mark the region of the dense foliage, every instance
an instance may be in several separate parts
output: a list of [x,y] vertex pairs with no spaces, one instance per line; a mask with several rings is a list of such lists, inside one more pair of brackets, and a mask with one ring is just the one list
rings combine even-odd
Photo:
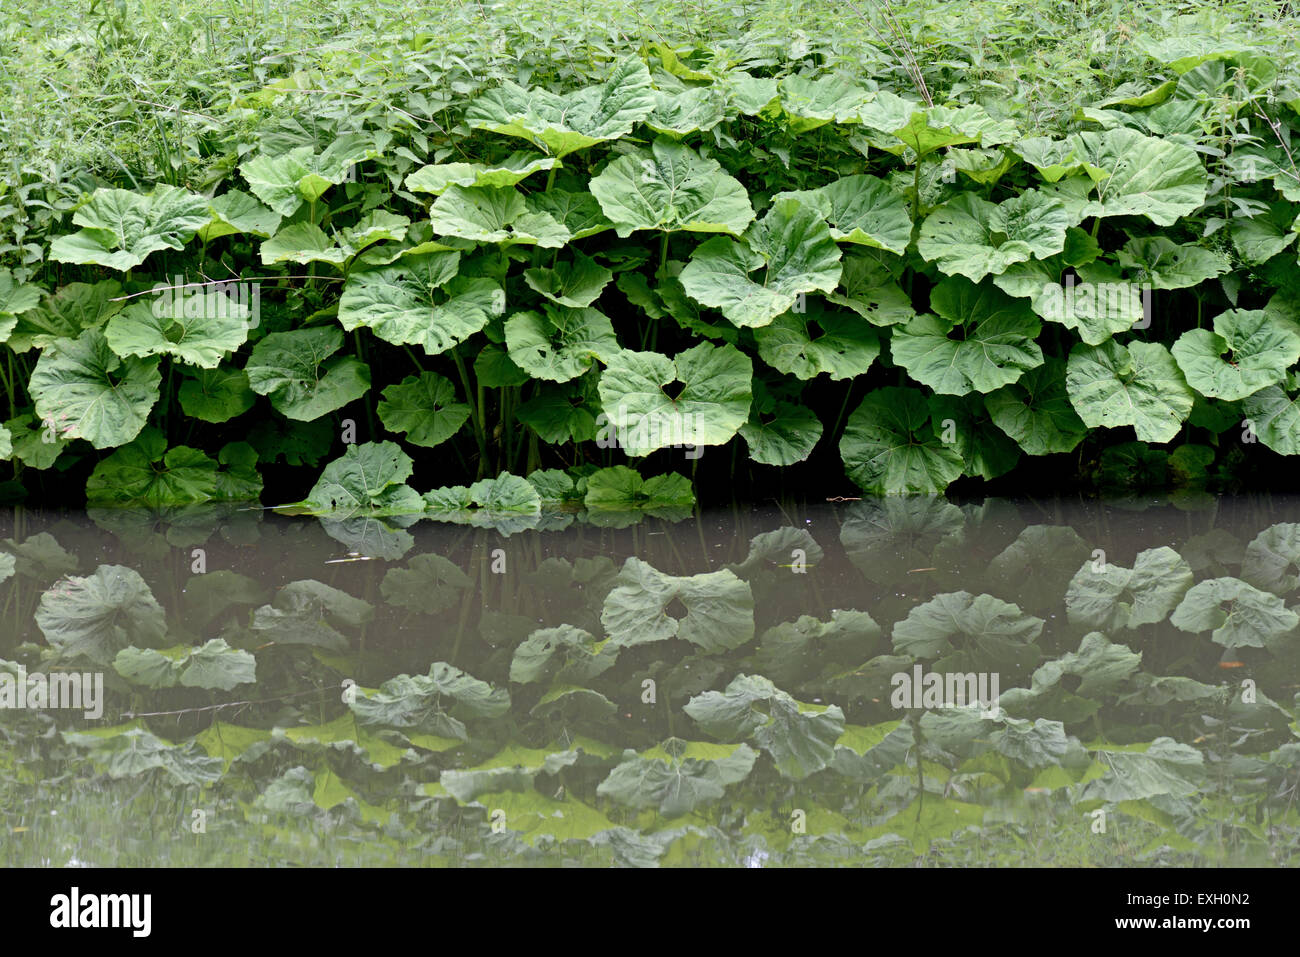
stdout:
[[[161,161],[38,180],[25,171],[8,187],[0,291],[5,413],[0,448],[24,489],[112,504],[258,499],[330,510],[527,509],[555,500],[692,503],[684,462],[724,483],[749,470],[763,483],[802,463],[827,492],[938,492],[958,480],[1016,476],[1043,459],[1107,485],[1202,486],[1300,451],[1300,306],[1296,244],[1300,186],[1292,145],[1300,99],[1294,53],[1267,31],[1225,40],[1191,18],[1122,40],[1122,57],[1101,42],[1087,82],[1058,81],[1082,103],[1022,82],[1027,39],[1004,41],[992,66],[973,48],[895,33],[844,52],[831,40],[774,41],[742,29],[693,44],[648,39],[629,28],[560,56],[528,21],[481,10],[476,58],[428,33],[408,35],[378,63],[340,42],[313,58],[271,56],[220,82],[194,81],[180,99]],[[100,54],[131,35],[128,21],[100,23]]]

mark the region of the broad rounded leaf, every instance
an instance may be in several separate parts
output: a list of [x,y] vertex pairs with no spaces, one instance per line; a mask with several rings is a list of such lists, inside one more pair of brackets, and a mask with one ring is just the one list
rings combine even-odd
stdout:
[[1115,428],[1126,425],[1133,425],[1138,441],[1167,442],[1176,436],[1192,408],[1194,395],[1169,351],[1161,344],[1136,341],[1123,345],[1111,340],[1096,346],[1077,344],[1069,355],[1066,378],[1071,403],[1087,427]]
[[34,368],[29,385],[38,418],[52,424],[62,439],[83,438],[100,450],[128,443],[138,435],[158,398],[161,378],[158,368],[159,359],[119,358],[111,349],[103,333],[92,328],[76,339],[60,339],[47,346]]

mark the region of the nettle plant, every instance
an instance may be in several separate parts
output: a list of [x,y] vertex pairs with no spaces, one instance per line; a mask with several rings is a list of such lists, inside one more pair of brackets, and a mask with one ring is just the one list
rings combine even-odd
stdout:
[[[994,480],[1028,458],[1054,456],[1116,484],[1200,485],[1248,457],[1300,453],[1300,295],[1295,244],[1300,181],[1291,146],[1299,97],[1276,64],[1254,52],[1201,46],[1158,51],[1167,79],[1127,83],[1056,131],[1022,128],[1014,104],[922,101],[847,73],[743,70],[720,55],[651,45],[610,65],[601,81],[563,92],[504,81],[443,110],[454,125],[400,130],[277,115],[233,147],[229,176],[206,195],[163,183],[148,191],[98,187],[72,214],[73,231],[52,238],[43,280],[26,268],[0,271],[0,331],[9,414],[0,431],[0,452],[18,471],[84,469],[91,504],[167,504],[258,497],[271,465],[328,466],[304,501],[310,509],[396,512],[534,511],[551,502],[622,508],[676,508],[695,502],[690,480],[672,471],[646,479],[643,457],[676,448],[693,464],[703,451],[730,446],[726,461],[778,468],[839,457],[845,476],[867,493],[937,493],[962,476]],[[446,484],[422,495],[406,483],[419,465]]]

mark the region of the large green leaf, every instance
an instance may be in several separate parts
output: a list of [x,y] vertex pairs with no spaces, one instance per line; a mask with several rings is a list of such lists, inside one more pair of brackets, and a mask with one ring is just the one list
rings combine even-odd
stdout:
[[792,310],[776,317],[771,323],[753,331],[760,357],[775,369],[803,380],[813,379],[824,372],[831,380],[850,379],[866,373],[880,352],[880,339],[872,327],[860,317],[850,312],[828,310],[823,304],[810,305],[802,312]]
[[316,510],[335,512],[407,513],[424,511],[420,495],[403,483],[412,473],[412,461],[395,442],[369,442],[349,445],[343,456],[326,465],[317,482],[303,503]]
[[896,329],[889,345],[895,362],[907,369],[911,377],[940,393],[962,395],[974,392],[988,393],[1019,379],[1024,372],[1042,365],[1043,354],[1034,340],[1042,327],[1029,305],[988,284],[977,285],[961,276],[945,278],[931,293],[931,307],[938,316],[923,315]]
[[155,689],[180,686],[229,691],[241,684],[255,683],[256,660],[250,652],[231,648],[224,639],[214,639],[197,648],[185,646],[160,650],[129,647],[118,652],[113,661],[114,670],[132,683]]
[[34,347],[42,349],[59,338],[75,339],[88,329],[100,327],[111,317],[123,308],[121,285],[112,279],[93,283],[70,283],[47,295],[40,304],[17,314],[16,323],[6,345],[16,353],[23,353]]
[[59,658],[68,659],[83,656],[99,664],[109,665],[118,651],[129,645],[159,645],[166,635],[165,615],[146,583],[136,571],[119,565],[100,565],[91,576],[65,578],[43,593],[34,620]]
[[585,684],[612,667],[616,659],[616,652],[602,653],[603,643],[596,642],[591,633],[567,624],[554,628],[537,629],[516,647],[510,666],[510,680],[519,683],[550,681],[563,684]]
[[1265,310],[1234,309],[1221,313],[1213,319],[1213,330],[1195,329],[1184,332],[1170,350],[1190,385],[1204,396],[1233,400],[1243,399],[1266,387],[1283,382],[1288,370],[1300,357],[1300,327]]
[[964,463],[959,452],[939,440],[929,426],[930,410],[924,394],[918,390],[898,387],[887,387],[870,392],[848,419],[840,444],[840,451],[849,478],[865,491],[880,494],[914,493],[937,494],[963,473]]
[[173,186],[161,184],[146,196],[124,189],[97,188],[88,203],[77,210],[73,217],[73,224],[83,227],[78,233],[53,238],[50,248],[50,258],[60,262],[101,265],[124,272],[143,263],[150,253],[162,249],[180,250],[199,228],[211,220],[208,203],[203,197]]
[[1241,576],[1248,582],[1256,587],[1284,596],[1300,586],[1300,523],[1276,523],[1263,530],[1247,545],[1241,561]]
[[1065,245],[1067,228],[1074,225],[1063,203],[1035,190],[1028,190],[996,206],[970,193],[962,193],[931,213],[922,224],[916,250],[948,275],[962,275],[976,282],[988,275],[999,275],[1013,264],[1034,258],[1043,259],[1061,252]]
[[354,273],[346,281],[339,304],[338,322],[349,331],[361,326],[369,328],[381,339],[397,345],[420,345],[430,356],[439,354],[475,334],[504,309],[505,297],[499,285],[488,278],[458,276],[459,252],[433,252],[404,258],[393,265]]
[[381,583],[381,591],[386,601],[395,605],[425,614],[437,614],[453,606],[473,583],[458,566],[442,556],[430,553],[415,556],[408,563],[407,568],[389,568]]
[[470,416],[470,406],[458,401],[454,385],[444,377],[432,372],[424,372],[418,376],[410,376],[384,389],[377,410],[380,420],[389,431],[403,433],[411,444],[426,447],[435,447],[453,436]]
[[1059,359],[1049,357],[1042,366],[1028,371],[1015,382],[985,396],[985,405],[994,423],[1009,436],[1029,455],[1042,455],[1072,451],[1083,439],[1088,431],[1071,404],[1066,388],[1065,363]]
[[[624,350],[611,357],[599,381],[600,398],[611,432],[628,455],[641,456],[663,447],[721,445],[730,440],[748,419],[751,402],[752,361],[732,345],[714,346],[701,342],[672,360],[658,353]],[[684,384],[674,397],[663,388],[679,382]]]
[[1184,631],[1197,632],[1211,631],[1211,640],[1228,648],[1270,646],[1300,626],[1300,615],[1286,607],[1282,599],[1236,578],[1222,577],[1200,581],[1188,590],[1170,618],[1171,623]]
[[1090,216],[1143,215],[1159,226],[1171,226],[1179,219],[1195,212],[1205,201],[1209,178],[1197,153],[1189,146],[1163,138],[1146,136],[1132,129],[1117,128],[1101,132],[1086,132],[1073,135],[1070,140],[1076,156],[1085,164],[1108,173],[1096,186],[1097,200],[1087,207],[1086,214]]
[[424,166],[406,176],[405,185],[408,190],[439,195],[453,185],[467,187],[512,187],[536,171],[554,169],[560,163],[555,158],[517,150],[501,161],[490,163],[469,163],[459,162]]
[[1177,605],[1193,581],[1193,573],[1186,561],[1170,547],[1164,546],[1139,552],[1131,569],[1108,561],[1103,555],[1085,562],[1074,575],[1066,592],[1066,606],[1071,623],[1108,631],[1118,628],[1133,628],[1162,621]]
[[515,314],[505,322],[505,335],[511,361],[535,378],[558,382],[567,382],[587,372],[596,360],[607,363],[621,350],[609,318],[598,310],[588,307],[577,308],[544,303],[541,312],[531,310]]
[[641,229],[677,230],[741,234],[755,217],[744,187],[724,170],[716,160],[703,158],[693,150],[668,138],[658,138],[650,147],[619,156],[591,180],[589,188],[621,238]]
[[213,289],[203,292],[155,299],[150,302],[134,302],[108,320],[103,333],[113,351],[124,358],[134,356],[172,355],[180,362],[214,370],[226,355],[238,349],[247,340],[252,312],[248,307]]
[[906,199],[892,191],[883,179],[865,175],[855,175],[841,178],[817,189],[779,193],[772,197],[773,204],[790,197],[815,209],[827,223],[835,240],[884,249],[903,255],[911,241],[912,223]]
[[374,616],[374,606],[341,590],[314,580],[303,580],[289,583],[279,589],[270,604],[260,606],[253,613],[251,627],[254,632],[261,632],[278,644],[298,644],[319,647],[334,651],[346,651],[349,641],[337,628],[359,629]]
[[1273,386],[1264,388],[1243,400],[1242,411],[1254,435],[1269,448],[1283,455],[1300,455],[1300,396],[1294,383],[1287,386]]
[[165,435],[153,427],[146,427],[138,438],[98,463],[86,484],[87,502],[92,505],[143,505],[158,508],[232,498],[256,499],[261,490],[261,480],[254,466],[256,458],[250,447],[244,445],[245,457],[236,456],[228,473],[223,476],[220,471],[221,463],[199,450],[185,446],[167,447]]
[[429,211],[434,232],[442,236],[457,237],[483,243],[537,245],[544,248],[560,248],[574,237],[563,223],[549,213],[534,211],[522,194],[512,187],[464,187],[453,185],[440,195]]
[[255,346],[245,367],[251,389],[256,393],[269,396],[272,405],[286,417],[301,421],[310,421],[358,399],[368,391],[370,383],[369,367],[352,356],[333,356],[342,346],[344,333],[336,327],[314,327],[267,335]]
[[330,186],[342,184],[355,164],[380,156],[382,152],[378,143],[359,134],[341,135],[318,154],[312,146],[302,146],[280,153],[261,153],[240,165],[240,172],[254,194],[275,212],[284,217],[292,216],[305,202],[314,203]]
[[249,386],[247,374],[244,370],[225,365],[212,369],[196,368],[181,382],[178,392],[178,398],[182,409],[187,416],[204,421],[217,423],[227,421],[248,411],[255,403],[256,395]]
[[1111,340],[1096,346],[1077,344],[1069,355],[1066,378],[1071,403],[1087,427],[1115,428],[1126,425],[1133,425],[1138,441],[1167,442],[1176,436],[1192,408],[1194,395],[1170,353],[1162,344],[1136,341],[1123,345]]
[[[762,327],[800,303],[799,295],[817,291],[831,292],[841,279],[841,253],[825,223],[813,209],[791,198],[776,202],[765,216],[745,233],[743,244],[720,236],[705,242],[693,252],[690,262],[681,272],[680,281],[687,294],[702,304],[717,308],[737,326]],[[749,274],[762,267],[764,271],[760,282],[752,279]]]
[[1174,289],[1194,287],[1230,271],[1232,267],[1229,259],[1223,253],[1193,244],[1180,245],[1163,236],[1133,237],[1117,254],[1117,263],[1130,273],[1130,280],[1144,282],[1154,289]]
[[1042,655],[1034,643],[1043,630],[1044,620],[1025,613],[1017,606],[987,594],[973,595],[965,591],[942,594],[912,609],[907,618],[895,625],[891,637],[894,649],[901,654],[950,662],[956,671],[980,670],[978,666],[1023,667],[1037,663]]
[[479,96],[468,107],[465,118],[469,126],[529,140],[553,156],[561,157],[576,150],[628,135],[635,124],[645,120],[656,107],[649,71],[639,58],[632,56],[618,62],[603,85],[586,87],[566,94],[553,93],[544,88],[526,89],[510,81]]
[[360,722],[366,725],[390,727],[468,740],[468,733],[463,722],[467,720],[496,718],[505,714],[510,708],[510,695],[505,689],[497,689],[444,662],[433,662],[427,675],[400,675],[387,681],[374,693],[357,694],[348,704]]
[[590,306],[599,296],[612,277],[612,273],[578,250],[574,250],[573,259],[557,262],[554,268],[534,268],[525,270],[523,276],[529,287],[554,303],[575,308]]
[[51,424],[63,439],[83,438],[99,449],[115,447],[130,441],[138,435],[158,398],[161,378],[158,368],[159,358],[119,358],[111,349],[103,333],[91,328],[76,339],[58,339],[46,347],[36,365],[29,384],[37,415],[43,422]]
[[[675,577],[663,573],[633,556],[627,560],[604,604],[600,620],[610,636],[612,649],[631,647],[678,636],[698,646],[706,653],[713,654],[739,647],[752,639],[754,632],[754,599],[749,585],[727,569],[686,577]],[[685,614],[677,618],[666,612],[676,602],[685,608]]]
[[597,793],[618,803],[635,808],[655,808],[667,819],[694,811],[723,797],[727,787],[747,777],[757,757],[757,753],[742,743],[724,758],[704,759],[690,757],[662,759],[640,757],[631,749],[624,751],[621,761],[597,788]]

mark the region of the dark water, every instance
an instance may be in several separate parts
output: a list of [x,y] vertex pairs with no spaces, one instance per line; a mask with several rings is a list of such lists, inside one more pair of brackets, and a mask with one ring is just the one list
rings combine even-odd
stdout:
[[[45,705],[0,709],[0,863],[74,865],[234,864],[639,865],[1297,864],[1300,859],[1300,617],[1300,498],[1191,496],[1118,502],[896,499],[660,517],[557,514],[476,518],[476,525],[288,518],[257,510],[206,509],[171,512],[5,512],[0,521],[0,674],[49,688]],[[102,701],[51,708],[55,674],[103,684]]]

